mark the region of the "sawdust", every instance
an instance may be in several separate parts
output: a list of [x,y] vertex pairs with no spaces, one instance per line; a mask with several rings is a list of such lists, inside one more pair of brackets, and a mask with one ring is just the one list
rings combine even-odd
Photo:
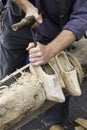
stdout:
[[0,88],[0,96],[3,92],[7,91],[8,88],[10,91],[10,88],[13,92],[15,89],[15,87],[23,87],[21,86],[25,85],[29,83],[36,82],[36,87],[39,80],[40,83],[41,81],[39,79],[38,80],[36,76],[31,74],[32,73],[26,72],[20,72],[21,74],[22,75],[18,78],[14,77],[16,76],[12,77],[15,78],[15,82],[14,82],[10,85],[9,86],[5,85],[2,85]]

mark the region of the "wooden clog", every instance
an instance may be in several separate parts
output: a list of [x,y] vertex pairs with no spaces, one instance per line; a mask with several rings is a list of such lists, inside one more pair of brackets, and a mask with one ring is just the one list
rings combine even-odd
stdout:
[[74,55],[68,52],[66,52],[66,54],[69,60],[73,67],[74,66],[76,68],[77,72],[78,80],[80,84],[82,83],[84,75],[84,73],[80,63]]
[[75,67],[73,67],[68,58],[65,52],[63,51],[61,52],[57,55],[57,61],[62,77],[64,82],[66,86],[66,89],[70,95],[75,96],[80,96],[81,95],[81,91],[80,86],[78,80],[77,72]]
[[43,84],[46,94],[48,100],[59,102],[64,102],[65,101],[65,97],[59,83],[59,80],[56,76],[55,72],[48,63],[48,66],[45,67],[49,69],[46,70],[50,70],[51,73],[46,73],[44,69],[43,71],[43,67],[39,66],[40,67],[32,67],[34,66],[30,65],[30,70],[32,74],[36,75],[39,79],[40,80],[44,83]]
[[57,63],[57,61],[56,57],[53,57],[50,61],[49,63],[52,68],[55,72],[56,75],[59,80],[60,85],[62,89],[65,88],[65,85],[60,72],[59,67]]

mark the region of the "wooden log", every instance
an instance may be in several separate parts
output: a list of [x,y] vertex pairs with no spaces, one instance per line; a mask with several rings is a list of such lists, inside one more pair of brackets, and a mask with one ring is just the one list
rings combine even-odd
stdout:
[[42,106],[35,110],[30,113],[27,113],[27,115],[19,121],[13,124],[8,130],[17,130],[28,123],[35,118],[40,114],[44,112],[56,104],[56,102],[54,102],[46,100],[42,105]]
[[87,129],[87,120],[82,118],[79,118],[75,120],[76,123],[80,125],[86,129]]
[[37,79],[35,79],[37,78],[29,73],[26,74],[25,78],[25,80],[23,75],[26,73],[23,73],[20,79],[16,82],[12,84],[10,85],[12,86],[2,86],[0,89],[0,130],[7,130],[14,124],[19,121],[24,117],[28,114],[26,113],[30,113],[41,106],[44,102],[46,98],[45,92],[43,88],[43,83]]
[[[29,120],[33,118],[35,116],[31,114],[34,110],[35,112],[47,99],[52,100],[58,102],[64,102],[65,100],[61,87],[57,84],[56,77],[54,71],[51,70],[51,73],[46,74],[41,68],[42,67],[34,67],[30,64],[20,69],[8,76],[0,82],[0,87],[1,85],[0,92],[0,130],[10,130],[16,129],[16,124],[19,124],[17,123],[26,119],[23,118],[28,118]],[[48,107],[44,109],[45,110],[47,110]],[[32,116],[31,118],[30,118],[30,113]],[[17,125],[17,129],[19,126],[20,125]],[[13,127],[14,125],[15,123],[15,128]],[[21,125],[23,124],[25,123],[21,123]],[[27,117],[28,115],[29,117]],[[38,112],[37,113],[38,115]],[[40,115],[40,112],[39,113]]]

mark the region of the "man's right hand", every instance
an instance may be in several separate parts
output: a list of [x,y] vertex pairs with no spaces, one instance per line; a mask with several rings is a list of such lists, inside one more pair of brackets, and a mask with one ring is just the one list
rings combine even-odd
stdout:
[[35,27],[42,23],[43,21],[41,13],[40,15],[38,9],[36,7],[33,7],[29,8],[29,9],[26,13],[26,17],[30,16],[34,16],[36,20],[36,22],[33,27]]
[[30,1],[26,0],[12,0],[12,2],[13,2],[19,6],[25,13],[26,16],[24,17],[33,16],[34,16],[36,20],[35,28],[39,23],[40,25],[43,21],[42,16],[39,12],[39,11]]

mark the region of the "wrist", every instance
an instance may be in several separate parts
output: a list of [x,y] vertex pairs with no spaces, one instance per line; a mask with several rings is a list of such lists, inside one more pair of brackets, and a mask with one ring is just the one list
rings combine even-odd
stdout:
[[52,44],[50,42],[47,46],[47,50],[51,58],[55,56],[56,55]]

